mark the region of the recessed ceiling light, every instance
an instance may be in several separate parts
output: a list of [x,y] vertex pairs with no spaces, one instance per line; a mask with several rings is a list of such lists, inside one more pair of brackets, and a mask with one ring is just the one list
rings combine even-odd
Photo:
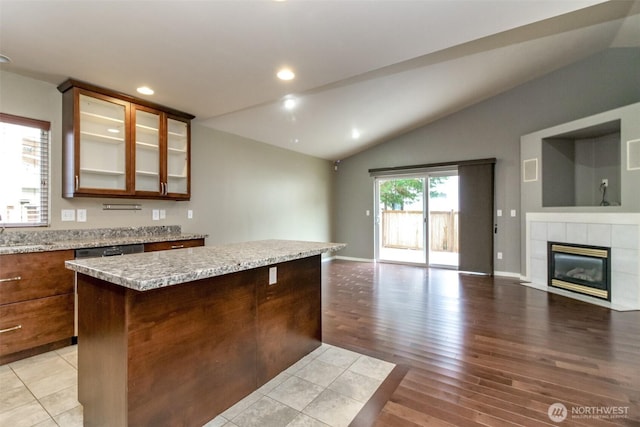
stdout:
[[285,109],[289,110],[293,110],[295,108],[296,104],[296,100],[292,98],[291,98],[284,100],[284,105]]
[[0,63],[10,63],[11,61],[12,60],[8,57],[4,55],[0,54]]
[[277,74],[277,76],[279,79],[287,81],[295,78],[295,74],[292,70],[287,68],[282,68],[284,69],[279,70]]
[[144,95],[152,95],[154,94],[154,90],[146,86],[142,86],[137,88],[137,92]]

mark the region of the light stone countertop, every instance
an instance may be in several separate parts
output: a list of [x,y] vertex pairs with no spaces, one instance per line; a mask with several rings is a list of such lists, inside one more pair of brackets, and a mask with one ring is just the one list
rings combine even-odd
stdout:
[[207,238],[207,234],[181,233],[181,226],[169,226],[126,227],[102,229],[56,230],[49,230],[23,233],[17,232],[9,232],[0,235],[0,255],[64,250],[113,246],[120,245],[196,239]]
[[148,236],[136,236],[113,238],[102,238],[80,239],[53,241],[47,241],[43,243],[38,243],[19,245],[0,246],[0,255],[5,254],[10,254],[40,252],[75,249],[89,248],[144,243],[149,243],[206,238],[208,235],[200,234],[188,234],[168,235]]
[[66,267],[80,273],[138,291],[145,291],[231,273],[313,256],[342,249],[347,244],[283,240],[266,240],[260,241],[152,252],[110,257],[74,260],[65,262]]

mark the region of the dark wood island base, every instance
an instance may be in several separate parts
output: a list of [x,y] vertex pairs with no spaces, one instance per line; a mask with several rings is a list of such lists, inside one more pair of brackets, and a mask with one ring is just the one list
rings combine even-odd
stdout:
[[252,392],[321,344],[321,256],[316,255],[277,264],[277,283],[269,286],[269,265],[252,269],[141,292],[78,273],[79,321],[78,373],[78,397],[84,408],[84,426],[201,426],[242,398]]

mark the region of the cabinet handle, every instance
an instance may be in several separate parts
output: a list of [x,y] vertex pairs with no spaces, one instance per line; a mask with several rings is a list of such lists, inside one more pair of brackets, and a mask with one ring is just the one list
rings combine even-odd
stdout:
[[79,188],[79,177],[77,174],[75,177],[75,190],[77,191]]
[[0,330],[0,334],[20,329],[22,328],[22,325],[18,325],[16,326]]
[[12,277],[0,279],[0,283],[16,281],[20,281],[21,280],[21,276],[14,276],[16,277]]
[[164,182],[160,182],[160,195],[164,195]]
[[182,245],[173,245],[172,244],[171,249],[177,249],[184,248],[184,244],[180,244]]
[[168,184],[169,183],[165,182],[164,187],[165,188],[164,195],[168,195]]

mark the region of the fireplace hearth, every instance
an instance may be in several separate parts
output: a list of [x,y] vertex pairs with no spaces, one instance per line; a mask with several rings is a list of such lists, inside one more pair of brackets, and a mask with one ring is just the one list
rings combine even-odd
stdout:
[[611,301],[611,278],[610,265],[611,249],[607,247],[602,247],[572,244],[557,242],[548,242],[548,286],[555,287]]

